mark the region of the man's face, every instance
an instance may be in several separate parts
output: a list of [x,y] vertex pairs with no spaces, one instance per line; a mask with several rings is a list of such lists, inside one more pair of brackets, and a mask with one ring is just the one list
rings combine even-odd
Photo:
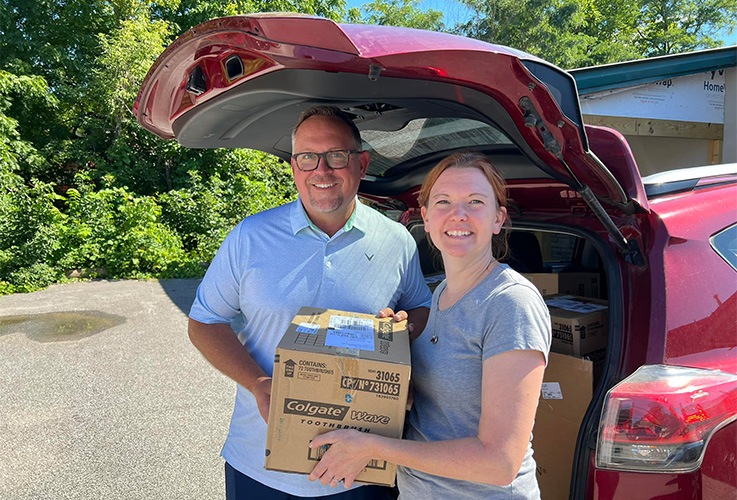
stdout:
[[[351,214],[355,197],[361,179],[365,174],[369,161],[369,154],[365,152],[358,154],[351,154],[347,168],[332,170],[321,156],[317,169],[307,172],[300,171],[293,158],[291,162],[295,183],[305,208],[312,221],[320,227],[320,221],[329,220],[334,223],[343,224]],[[333,150],[353,150],[360,149],[360,145],[356,145],[348,127],[335,118],[320,116],[313,116],[302,123],[295,136],[293,146],[293,154],[308,152],[321,153]]]

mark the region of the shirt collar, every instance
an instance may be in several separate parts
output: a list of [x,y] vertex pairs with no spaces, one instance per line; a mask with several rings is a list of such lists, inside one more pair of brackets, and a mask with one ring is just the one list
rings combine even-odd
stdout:
[[[292,230],[295,235],[300,231],[308,227],[316,232],[324,234],[323,231],[313,224],[304,208],[301,200],[299,197],[293,205],[290,214]],[[355,228],[364,232],[367,223],[366,214],[367,207],[362,204],[356,195],[354,210],[342,228],[342,232],[347,232]]]

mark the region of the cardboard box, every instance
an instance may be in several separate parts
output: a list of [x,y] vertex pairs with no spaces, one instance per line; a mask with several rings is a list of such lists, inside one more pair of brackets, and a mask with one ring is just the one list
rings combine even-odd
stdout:
[[[410,377],[410,354],[406,321],[398,323],[390,319],[379,319],[372,315],[302,307],[278,345],[275,355],[271,400],[266,447],[265,468],[273,470],[302,473],[310,473],[326,450],[311,450],[308,445],[316,435],[336,429],[350,428],[400,439],[403,430]],[[373,461],[357,476],[356,481],[394,486],[396,465],[383,461]]]
[[606,348],[608,343],[608,309],[606,301],[595,299],[565,295],[558,295],[546,299],[552,322],[552,341],[551,350],[558,353],[581,357],[598,350]]
[[537,467],[536,472],[542,498],[546,500],[568,500],[574,453],[578,434],[583,418],[592,397],[592,361],[550,352],[549,362],[544,375],[543,387],[536,415],[532,444]]
[[558,278],[558,274],[554,273],[523,273],[522,275],[530,281],[540,292],[542,296],[554,295],[559,293]]
[[600,274],[592,272],[566,272],[558,274],[558,289],[559,293],[594,298],[602,298],[602,287]]

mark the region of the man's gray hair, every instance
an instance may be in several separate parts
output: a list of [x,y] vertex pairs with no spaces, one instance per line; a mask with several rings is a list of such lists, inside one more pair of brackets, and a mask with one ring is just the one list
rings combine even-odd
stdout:
[[308,119],[314,116],[321,116],[333,118],[345,124],[349,129],[354,139],[356,149],[362,149],[362,141],[360,132],[349,114],[334,106],[314,106],[301,113],[295,126],[292,132],[292,145],[294,145],[295,136],[300,126]]

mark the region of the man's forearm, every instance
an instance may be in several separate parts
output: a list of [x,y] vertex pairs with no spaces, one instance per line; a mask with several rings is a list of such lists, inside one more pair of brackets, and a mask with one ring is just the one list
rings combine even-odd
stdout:
[[253,393],[257,383],[265,378],[269,378],[241,343],[232,329],[228,324],[205,324],[189,318],[188,330],[190,341],[198,349],[208,362],[225,375]]

